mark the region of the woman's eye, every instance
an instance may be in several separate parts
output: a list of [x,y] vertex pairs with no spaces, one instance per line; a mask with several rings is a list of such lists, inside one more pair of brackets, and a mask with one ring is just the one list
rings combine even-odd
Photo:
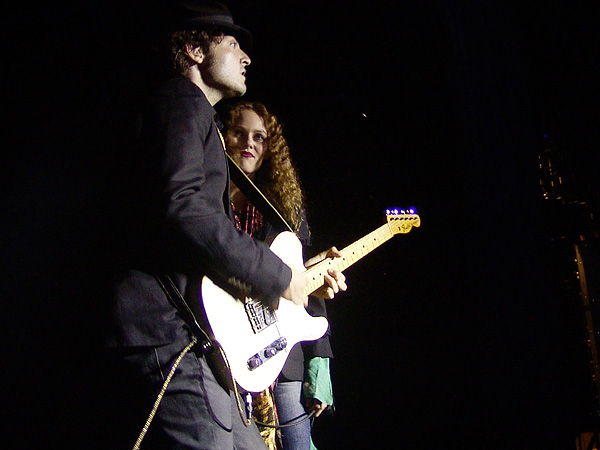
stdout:
[[266,137],[262,135],[259,134],[254,136],[254,140],[258,142],[262,142],[266,140]]

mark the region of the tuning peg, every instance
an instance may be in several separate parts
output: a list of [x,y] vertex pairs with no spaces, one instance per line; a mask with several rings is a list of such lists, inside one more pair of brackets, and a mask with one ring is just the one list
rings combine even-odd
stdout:
[[413,207],[407,209],[391,208],[386,209],[386,215],[399,215],[416,214],[416,209]]

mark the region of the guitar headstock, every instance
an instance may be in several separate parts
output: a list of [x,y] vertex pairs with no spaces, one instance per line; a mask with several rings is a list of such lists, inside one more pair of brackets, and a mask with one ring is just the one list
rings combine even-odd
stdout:
[[412,208],[406,210],[404,209],[393,208],[386,210],[386,213],[388,224],[394,234],[404,234],[410,232],[413,227],[420,227],[420,217],[416,213],[414,209]]

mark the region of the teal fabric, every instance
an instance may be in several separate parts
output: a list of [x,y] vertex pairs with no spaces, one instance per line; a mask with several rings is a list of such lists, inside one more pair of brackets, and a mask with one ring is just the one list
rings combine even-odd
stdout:
[[312,440],[312,436],[311,435],[310,444],[310,450],[318,450],[314,444]]
[[314,357],[307,362],[305,374],[304,385],[304,398],[315,398],[329,405],[333,405],[333,395],[331,378],[330,373],[330,358]]
[[[306,366],[303,390],[305,398],[314,398],[333,407],[333,393],[330,372],[330,358],[316,357],[312,357],[308,362]],[[311,450],[317,450],[312,440],[311,435]]]

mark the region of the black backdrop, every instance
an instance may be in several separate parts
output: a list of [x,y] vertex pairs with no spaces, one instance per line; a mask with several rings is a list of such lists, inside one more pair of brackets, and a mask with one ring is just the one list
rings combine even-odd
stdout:
[[[594,399],[573,262],[573,244],[581,233],[594,245],[592,215],[598,203],[598,39],[591,7],[579,2],[478,2],[466,0],[419,2],[285,2],[266,0],[228,3],[237,21],[251,30],[255,39],[248,76],[248,98],[264,101],[283,121],[309,200],[309,214],[317,247],[345,246],[381,224],[387,206],[417,207],[423,226],[393,240],[346,271],[350,289],[330,304],[335,359],[333,365],[336,413],[317,421],[313,437],[319,449],[397,447],[415,449],[450,446],[467,449],[575,449],[575,436],[593,428]],[[8,101],[3,172],[5,315],[5,369],[8,373],[5,429],[31,448],[78,447],[102,440],[95,405],[100,373],[96,367],[98,324],[96,305],[105,263],[110,263],[111,231],[119,223],[111,205],[133,102],[144,87],[160,75],[150,57],[160,9],[141,2],[28,4],[7,14],[4,89]],[[562,155],[563,185],[570,206],[542,198],[538,155],[551,144]],[[592,266],[587,275],[596,280],[599,268]]]

